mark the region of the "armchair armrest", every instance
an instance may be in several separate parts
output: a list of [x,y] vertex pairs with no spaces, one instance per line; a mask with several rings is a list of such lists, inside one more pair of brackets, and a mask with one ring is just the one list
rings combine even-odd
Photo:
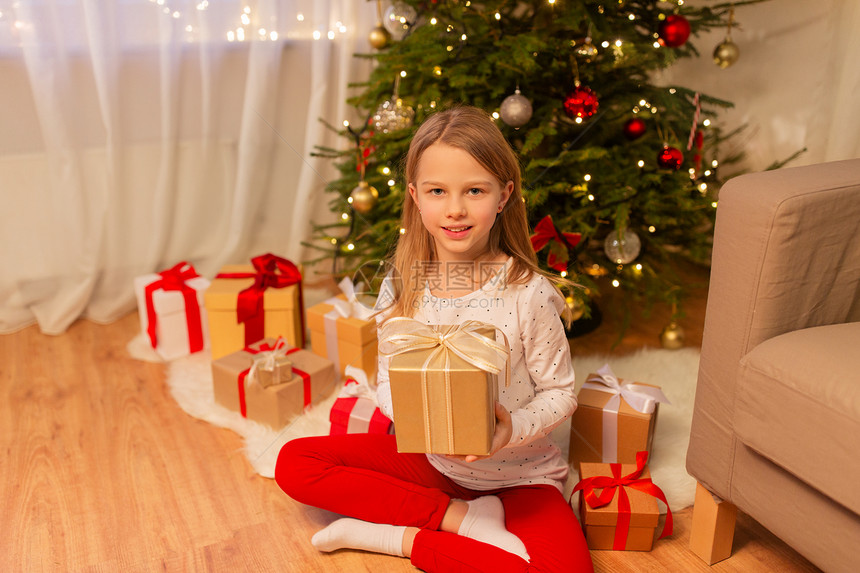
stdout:
[[821,325],[860,321],[860,159],[743,175],[728,182],[721,191],[716,221],[711,273],[692,429],[687,459],[687,470],[716,494],[730,500],[729,488],[735,444],[732,425],[737,370],[741,358],[763,341],[790,331]]

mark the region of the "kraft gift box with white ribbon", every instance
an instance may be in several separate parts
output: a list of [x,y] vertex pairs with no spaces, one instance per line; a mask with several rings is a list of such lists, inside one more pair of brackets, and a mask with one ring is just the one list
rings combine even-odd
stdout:
[[580,463],[636,463],[636,452],[643,450],[650,451],[656,423],[659,403],[670,403],[659,387],[638,382],[628,382],[616,377],[608,365],[604,365],[597,373],[590,373],[578,394],[578,406],[571,418],[569,461],[578,469]]
[[494,404],[498,396],[498,378],[505,375],[506,384],[509,377],[508,343],[498,343],[495,338],[495,328],[477,321],[466,321],[458,325],[427,325],[408,318],[397,317],[385,321],[380,331],[379,354],[390,358],[389,375],[397,449],[402,452],[468,455],[485,455],[489,453],[495,428]]
[[376,321],[371,317],[373,310],[357,300],[353,283],[346,277],[339,284],[342,294],[308,308],[306,314],[311,340],[311,349],[314,353],[327,358],[333,362],[338,373],[343,375],[348,366],[353,366],[371,374],[376,371],[378,353],[377,348]]

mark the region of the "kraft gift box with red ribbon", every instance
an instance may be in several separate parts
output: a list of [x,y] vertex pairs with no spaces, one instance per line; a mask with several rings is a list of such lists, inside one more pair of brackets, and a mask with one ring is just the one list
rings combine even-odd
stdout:
[[385,416],[378,407],[375,396],[375,391],[371,386],[366,372],[356,367],[346,366],[346,381],[332,407],[330,414],[330,435],[337,435],[351,433],[373,433],[388,434],[391,427],[391,420]]
[[210,281],[198,275],[193,266],[183,261],[170,268],[160,272],[140,276],[133,279],[142,330],[153,348],[163,360],[172,360],[210,347],[207,316],[204,306],[204,293],[210,285]]
[[622,464],[584,463],[580,466],[580,480],[574,488],[572,495],[580,491],[580,523],[584,531],[588,547],[594,550],[622,550],[651,551],[660,514],[657,499],[666,504],[667,513],[660,539],[672,534],[673,526],[671,511],[668,507],[664,493],[652,482],[646,465],[648,453],[643,451],[637,453],[635,464]]
[[578,406],[571,418],[569,460],[575,467],[584,462],[621,463],[635,463],[637,451],[650,450],[657,418],[659,402],[670,403],[658,386],[634,382],[628,382],[616,377],[608,365],[604,365],[597,373],[590,373],[578,394]]
[[311,349],[316,353],[333,361],[337,371],[344,374],[347,366],[353,366],[369,373],[375,372],[378,358],[377,347],[376,322],[371,317],[373,310],[356,299],[354,286],[349,278],[344,278],[339,285],[343,293],[307,309],[307,318],[311,341]]
[[495,328],[477,321],[466,321],[458,325],[427,325],[408,318],[396,317],[383,322],[379,336],[379,355],[389,358],[389,376],[396,438],[398,451],[464,455],[485,455],[489,453],[495,428],[494,404],[498,396],[498,377],[502,374],[509,381],[509,361],[507,341],[500,343],[495,340]]
[[[212,361],[212,374],[215,401],[228,409],[240,412],[243,417],[265,424],[279,430],[310,406],[329,396],[334,389],[336,379],[333,364],[328,360],[309,351],[291,347],[282,340],[265,339],[241,350]],[[255,365],[260,369],[269,356],[287,356],[291,364],[291,376],[287,382],[276,383],[264,388],[257,379]]]
[[302,294],[302,276],[298,267],[289,260],[268,253],[251,259],[251,265],[224,265],[204,295],[209,321],[212,358],[217,359],[266,338],[284,337],[291,346],[302,348],[305,346],[304,331],[305,327]]

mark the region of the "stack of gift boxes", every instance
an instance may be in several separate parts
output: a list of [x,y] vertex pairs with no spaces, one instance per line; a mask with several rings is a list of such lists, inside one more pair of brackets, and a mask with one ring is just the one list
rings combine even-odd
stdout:
[[[662,491],[651,481],[647,461],[652,445],[659,404],[669,402],[658,386],[619,379],[606,364],[596,372],[588,375],[578,394],[578,407],[571,419],[569,462],[579,471],[580,479],[573,492],[580,494],[579,502],[580,520],[590,549],[651,551],[660,513],[657,500],[666,501]],[[671,513],[667,506],[667,516],[661,538],[672,533]]]
[[[347,279],[340,284],[343,295],[304,309],[301,271],[292,261],[270,254],[254,257],[247,265],[225,265],[211,281],[198,275],[192,266],[184,262],[162,272],[137,277],[135,284],[142,329],[153,349],[166,361],[207,349],[211,350],[213,391],[215,402],[246,417],[279,430],[310,406],[330,396],[348,368],[358,369],[349,380],[372,378],[376,368],[376,325],[368,310],[356,301],[352,285]],[[332,432],[338,434],[343,416],[360,418],[368,414],[367,403],[356,403],[347,392],[335,401]],[[375,431],[383,425],[372,391],[361,397],[369,400],[377,417],[367,431]],[[305,327],[310,326],[311,350],[306,350]],[[349,427],[361,428],[360,422]]]
[[[135,280],[142,327],[155,350],[167,360],[211,347],[214,395],[216,402],[249,418],[278,429],[327,396],[342,382],[330,413],[331,434],[392,431],[392,423],[378,409],[373,388],[378,352],[388,357],[397,451],[466,455],[489,454],[495,429],[494,403],[498,398],[499,380],[509,384],[510,360],[507,341],[497,341],[497,329],[480,322],[430,326],[408,318],[386,320],[377,340],[376,324],[371,311],[357,301],[352,283],[347,278],[339,284],[342,294],[304,310],[301,272],[291,261],[269,254],[253,258],[250,265],[225,265],[210,283],[186,263]],[[621,380],[607,366],[588,376],[578,395],[578,407],[571,419],[570,464],[579,471],[580,519],[590,549],[651,550],[660,513],[656,500],[666,500],[651,480],[647,464],[660,402],[668,402],[659,387]],[[671,515],[668,508],[663,535],[671,534]],[[310,332],[310,351],[305,349],[305,328]]]

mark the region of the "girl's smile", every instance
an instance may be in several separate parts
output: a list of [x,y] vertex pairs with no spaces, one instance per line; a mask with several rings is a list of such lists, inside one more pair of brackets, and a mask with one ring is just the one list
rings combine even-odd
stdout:
[[409,184],[409,191],[419,209],[423,223],[433,239],[438,261],[475,261],[489,253],[489,234],[501,209],[509,197],[513,187],[513,182],[502,183],[467,152],[459,148],[437,142],[426,149],[421,157],[415,182]]

